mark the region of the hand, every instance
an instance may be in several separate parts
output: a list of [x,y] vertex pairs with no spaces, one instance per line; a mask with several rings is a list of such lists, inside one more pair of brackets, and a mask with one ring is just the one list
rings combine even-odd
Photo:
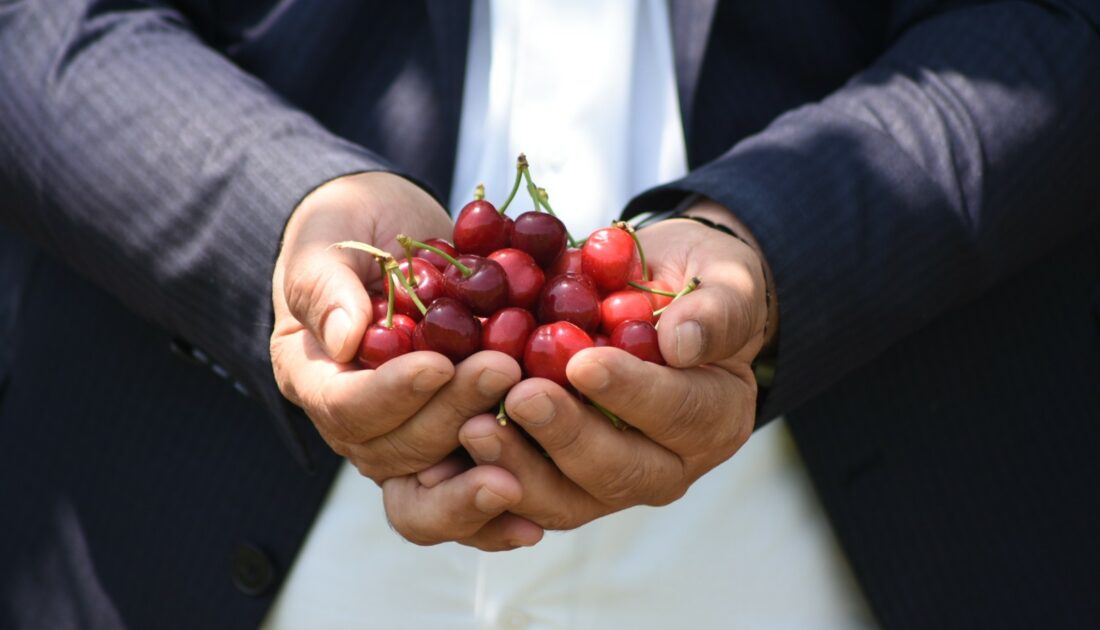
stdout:
[[[508,355],[492,352],[477,353],[455,367],[439,353],[415,352],[395,359],[376,370],[362,370],[352,361],[372,315],[365,285],[380,285],[381,272],[371,257],[354,251],[329,249],[331,243],[352,239],[371,243],[400,254],[393,239],[400,231],[419,239],[448,236],[452,227],[446,212],[427,193],[401,177],[384,173],[367,173],[335,179],[304,198],[289,220],[273,279],[275,322],[270,348],[276,379],[284,396],[303,408],[329,446],[378,483],[417,472],[440,462],[459,446],[458,429],[469,417],[493,407],[520,376],[519,366]],[[504,500],[493,503],[494,517],[520,498],[518,483],[507,472],[495,475],[478,470],[446,480],[435,492],[468,493],[472,498],[482,489]]]
[[[769,314],[765,301],[763,261],[752,247],[718,231],[687,220],[662,222],[639,233],[658,278],[677,287],[694,275],[703,279],[701,289],[676,301],[661,318],[658,335],[662,351],[672,368],[646,363],[614,348],[592,348],[576,355],[566,370],[572,385],[632,425],[626,432],[614,429],[605,417],[550,381],[534,378],[520,383],[507,396],[506,407],[513,420],[537,441],[550,457],[546,458],[512,426],[500,427],[489,414],[472,418],[460,431],[460,440],[480,468],[505,469],[514,475],[522,487],[522,497],[509,511],[548,529],[571,529],[619,509],[641,504],[664,505],[681,497],[695,480],[734,454],[753,432],[757,389],[750,364],[765,343],[764,324]],[[493,527],[459,541],[486,549],[505,546]],[[397,512],[416,513],[420,504],[414,493],[393,493]],[[725,210],[713,204],[697,208],[713,220],[732,223]],[[462,468],[441,466],[420,474],[424,477],[443,477]],[[458,500],[447,508],[452,513],[474,516],[469,506]]]

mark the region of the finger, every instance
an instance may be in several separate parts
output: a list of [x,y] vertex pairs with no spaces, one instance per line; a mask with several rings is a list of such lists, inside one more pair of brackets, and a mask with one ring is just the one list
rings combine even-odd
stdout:
[[708,274],[698,289],[673,301],[661,316],[657,327],[660,350],[670,366],[682,368],[715,362],[735,356],[742,352],[754,334],[762,330],[767,307],[753,303],[754,288],[751,274],[742,266],[716,265],[707,268]]
[[433,487],[444,481],[452,478],[471,468],[473,464],[467,454],[456,452],[436,464],[416,473],[416,479],[423,486],[429,488]]
[[488,466],[478,466],[429,488],[422,486],[413,475],[388,479],[382,483],[384,507],[391,524],[397,532],[410,541],[422,545],[431,545],[471,537],[487,523],[507,510],[522,498],[522,490],[517,480],[504,469]]
[[491,464],[506,469],[516,477],[524,490],[523,499],[509,510],[513,513],[525,517],[547,529],[560,530],[572,529],[608,513],[609,509],[563,474],[554,463],[524,437],[512,422],[502,427],[494,416],[486,414],[472,418],[462,426],[458,437],[476,464]]
[[363,473],[377,480],[416,472],[438,462],[457,447],[459,427],[471,417],[496,407],[510,388],[520,380],[521,373],[518,364],[510,357],[500,352],[480,352],[459,363],[455,368],[454,377],[421,408],[392,430],[364,444],[351,447],[351,456]]
[[640,503],[665,504],[681,496],[684,489],[677,482],[684,474],[682,462],[679,457],[650,440],[637,430],[621,431],[613,427],[607,418],[578,400],[553,382],[543,379],[528,379],[513,387],[506,400],[507,413],[542,446],[564,474],[602,503],[616,509]]
[[[391,431],[424,406],[441,387],[452,379],[455,368],[444,356],[432,352],[415,352],[392,359],[375,370],[346,369],[330,375],[320,383],[305,383],[305,387],[297,386],[298,392],[314,392],[320,399],[311,401],[311,407],[320,411],[311,417],[322,432],[332,439],[353,444],[362,443]],[[308,374],[299,374],[299,380],[309,380]]]
[[289,313],[320,341],[327,355],[337,362],[349,362],[354,358],[360,342],[371,319],[371,307],[368,294],[363,284],[368,269],[363,266],[368,257],[350,252],[323,247],[317,242],[304,247],[294,250],[286,260],[281,280],[282,296]]
[[490,521],[477,532],[471,536],[458,540],[459,543],[486,551],[501,551],[533,546],[541,540],[544,534],[543,528],[527,519],[512,513],[504,513]]
[[[571,383],[581,392],[622,418],[628,418],[631,425],[659,444],[683,457],[702,452],[711,452],[725,445],[740,444],[751,431],[756,389],[722,369],[711,366],[684,369],[667,367],[644,361],[616,348],[589,348],[575,355],[567,365],[566,373]],[[748,431],[739,420],[748,416]]]

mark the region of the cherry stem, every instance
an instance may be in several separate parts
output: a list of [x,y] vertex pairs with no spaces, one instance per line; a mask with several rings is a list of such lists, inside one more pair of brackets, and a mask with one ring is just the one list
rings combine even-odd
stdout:
[[337,249],[353,249],[366,252],[377,258],[386,260],[394,258],[390,253],[368,244],[357,241],[343,241],[331,244],[328,249],[336,248]]
[[498,412],[496,419],[500,427],[506,426],[508,422],[508,417],[505,408],[504,399],[501,399],[499,403]]
[[475,189],[474,196],[475,200],[484,200],[485,196],[485,188],[483,183],[479,183]]
[[413,263],[414,253],[412,247],[405,244],[402,244],[407,260],[406,279],[411,284],[414,280],[414,276],[413,272],[414,268]]
[[626,430],[627,425],[613,413],[595,401],[589,400],[590,403],[601,413],[608,418],[614,427],[621,430]]
[[[395,277],[401,283],[419,311],[423,316],[427,309],[419,298],[413,286],[408,282],[400,271],[395,261],[390,260],[386,264],[386,268],[391,278],[390,284],[392,289],[392,278]],[[388,308],[392,309],[392,301]]]
[[642,273],[643,281],[649,281],[650,277],[645,255],[644,250],[637,235],[636,230],[629,224],[624,221],[614,221],[613,226],[626,231],[631,237],[634,243],[639,256],[642,269]]
[[[388,277],[387,286],[387,306],[386,317],[383,324],[385,328],[389,329],[393,327],[393,321],[395,297],[394,281]],[[379,257],[378,261],[382,268],[383,275],[385,276],[389,273],[387,263]]]
[[639,290],[667,297],[676,297],[678,293],[671,291],[667,291],[665,290],[647,286],[640,284],[635,281],[628,281],[628,285]]
[[653,312],[653,317],[658,317],[679,298],[692,292],[698,287],[701,281],[698,277],[692,277],[686,286],[680,291],[674,295],[672,301],[667,305]]
[[462,264],[446,252],[436,247],[414,240],[403,234],[399,234],[395,239],[404,247],[409,247],[419,249],[425,249],[439,255],[456,268],[466,278],[470,277],[473,273],[470,268]]
[[508,197],[502,206],[497,211],[503,215],[517,193],[523,173],[528,167],[528,163],[525,154],[521,153],[517,159],[516,173],[512,189]]

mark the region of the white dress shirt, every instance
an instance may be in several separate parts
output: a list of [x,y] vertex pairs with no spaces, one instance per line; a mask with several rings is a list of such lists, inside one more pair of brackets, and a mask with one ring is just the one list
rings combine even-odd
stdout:
[[[549,532],[536,547],[492,555],[450,543],[424,549],[406,542],[388,527],[378,487],[345,463],[264,626],[266,630],[349,628],[573,628],[853,628],[874,624],[837,545],[783,422],[779,420],[756,432],[737,455],[699,480],[682,500],[662,508],[632,508],[569,532]],[[485,182],[489,200],[501,203],[510,189],[516,154],[527,152],[535,181],[549,191],[554,208],[577,238],[609,223],[633,194],[685,173],[686,160],[673,72],[669,25],[664,0],[619,1],[565,0],[475,0],[452,208],[461,208],[478,182]],[[515,216],[531,207],[522,191],[508,213]]]

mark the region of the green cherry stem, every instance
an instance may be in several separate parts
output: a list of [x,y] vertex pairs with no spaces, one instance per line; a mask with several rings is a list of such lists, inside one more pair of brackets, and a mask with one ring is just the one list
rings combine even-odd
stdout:
[[694,291],[702,281],[697,277],[692,277],[686,286],[680,291],[674,295],[672,301],[667,305],[653,312],[653,317],[658,317],[673,303],[678,299]]
[[640,284],[635,281],[628,281],[628,285],[636,289],[662,296],[675,298],[678,294],[676,292],[650,287]]
[[[393,278],[395,278],[399,281],[410,297],[421,314],[425,314],[427,309],[419,298],[413,286],[406,279],[399,269],[395,261],[390,260],[386,264],[386,268],[387,272],[390,276],[390,286],[392,292]],[[388,312],[392,310],[392,300],[388,307]]]
[[476,200],[484,200],[485,196],[485,187],[483,183],[479,183],[475,189],[474,198]]
[[[558,218],[556,214],[550,205],[548,192],[543,188],[536,188],[538,199],[538,203],[536,206],[536,211],[540,206],[553,217]],[[566,234],[569,246],[572,247],[578,247],[584,242],[575,240],[566,227]]]
[[456,268],[466,279],[473,273],[470,268],[462,264],[446,252],[436,247],[414,240],[403,234],[399,234],[396,238],[397,242],[403,246],[418,249],[425,249],[439,255]]
[[[387,284],[387,307],[386,316],[383,326],[388,329],[393,327],[393,322],[395,295],[394,283],[392,278],[388,278]],[[389,272],[388,263],[379,257],[378,261],[382,269],[383,275],[386,276]]]
[[521,153],[517,159],[516,173],[512,189],[508,197],[502,206],[497,211],[503,215],[518,191],[523,172],[528,168],[528,163],[525,154]]
[[414,276],[413,272],[414,268],[413,263],[414,253],[412,247],[402,244],[402,247],[405,253],[407,261],[406,280],[411,284],[414,280]]
[[613,413],[595,401],[589,400],[590,403],[601,413],[608,418],[614,427],[621,430],[625,430],[628,426]]
[[636,231],[631,225],[624,221],[614,221],[613,226],[626,231],[631,237],[634,242],[637,251],[639,255],[642,271],[643,281],[649,281],[650,277],[645,255],[644,250],[637,235]]

